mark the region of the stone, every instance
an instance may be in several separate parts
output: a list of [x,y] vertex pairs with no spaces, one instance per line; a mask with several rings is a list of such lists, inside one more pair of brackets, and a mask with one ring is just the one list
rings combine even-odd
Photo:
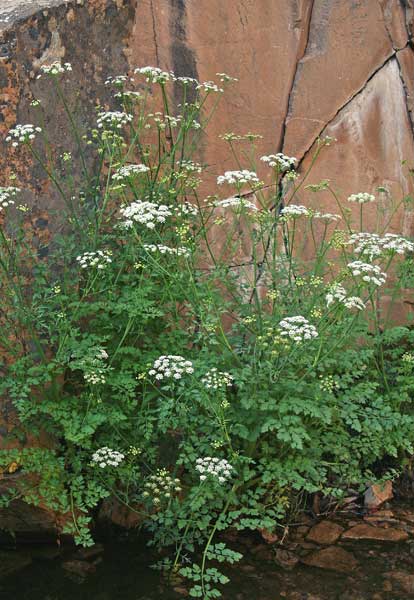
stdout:
[[278,548],[275,553],[274,560],[276,564],[286,570],[292,570],[299,563],[299,559],[292,551],[286,550],[282,548]]
[[317,551],[305,557],[301,558],[301,562],[309,566],[316,567],[323,569],[331,570],[342,573],[352,573],[358,566],[358,562],[353,555],[353,554],[340,547],[334,546],[330,546]]
[[400,542],[408,539],[409,535],[404,531],[390,527],[389,528],[377,527],[366,523],[362,523],[355,526],[342,534],[342,539],[367,540],[371,540],[389,542]]
[[69,573],[76,576],[80,578],[84,578],[96,571],[95,565],[85,561],[79,560],[70,560],[62,563],[62,568]]
[[334,522],[326,520],[319,523],[312,527],[306,538],[308,541],[317,543],[323,545],[330,545],[336,542],[343,532],[344,528],[338,524]]
[[77,557],[82,560],[89,560],[93,558],[95,558],[100,555],[104,552],[104,546],[101,544],[97,543],[90,547],[82,548],[79,549],[76,554]]
[[383,485],[379,484],[374,484],[369,487],[364,494],[364,504],[366,508],[371,509],[375,509],[382,505],[385,502],[393,498],[393,489],[391,481],[386,481]]
[[414,596],[414,574],[403,571],[392,571],[385,574],[385,578],[386,577],[397,583],[398,585],[403,591],[411,596]]
[[279,537],[275,532],[267,530],[268,529],[262,529],[261,528],[260,533],[264,541],[268,544],[272,544],[276,543],[279,539]]
[[25,568],[31,564],[32,560],[30,555],[24,552],[12,551],[4,552],[6,551],[0,551],[0,579],[4,578]]

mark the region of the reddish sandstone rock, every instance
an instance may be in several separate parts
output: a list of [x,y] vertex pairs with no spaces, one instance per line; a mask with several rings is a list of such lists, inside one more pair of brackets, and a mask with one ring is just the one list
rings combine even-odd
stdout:
[[342,548],[335,546],[331,546],[317,551],[301,559],[301,562],[309,566],[318,567],[318,568],[331,570],[343,573],[350,573],[358,567],[358,562],[352,554]]
[[407,594],[414,597],[414,574],[401,571],[393,571],[386,573],[386,577],[397,583],[400,588]]
[[345,529],[338,524],[331,521],[322,521],[313,527],[308,534],[306,539],[311,542],[315,542],[319,544],[326,545],[334,544],[337,540]]
[[409,538],[408,534],[404,531],[390,527],[388,528],[376,527],[372,525],[364,523],[362,523],[351,528],[342,535],[342,539],[367,540],[372,540],[390,542],[400,542]]
[[393,489],[391,481],[386,481],[383,485],[379,484],[376,484],[369,486],[364,495],[364,503],[367,508],[372,509],[377,508],[387,501],[393,498]]

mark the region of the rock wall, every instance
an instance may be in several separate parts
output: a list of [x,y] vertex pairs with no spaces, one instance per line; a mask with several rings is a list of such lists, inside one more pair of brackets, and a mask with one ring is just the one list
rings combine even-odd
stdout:
[[[224,132],[245,133],[249,131],[263,135],[258,154],[281,151],[299,158],[302,170],[308,167],[318,136],[332,135],[338,141],[323,152],[310,181],[329,178],[343,197],[353,192],[373,190],[383,184],[395,198],[412,194],[413,184],[409,169],[414,163],[414,69],[413,34],[414,0],[225,0],[9,0],[0,4],[0,139],[14,122],[31,122],[34,118],[30,100],[34,92],[50,110],[49,137],[56,141],[56,149],[70,150],[70,141],[60,139],[63,115],[55,112],[55,97],[35,78],[38,66],[60,58],[73,64],[75,80],[80,83],[80,98],[69,88],[68,96],[79,108],[79,120],[85,125],[95,119],[88,101],[110,102],[103,82],[107,76],[124,72],[136,66],[150,64],[204,80],[214,79],[217,71],[226,72],[238,78],[240,83],[224,99],[204,147],[204,159],[215,174],[233,166],[226,145],[217,135]],[[54,206],[43,175],[5,147],[0,140],[0,177],[4,182],[12,169],[36,193],[37,199],[31,201],[42,210]],[[394,223],[394,228],[412,234],[412,208],[408,205]],[[317,201],[333,210],[332,199],[322,195]]]

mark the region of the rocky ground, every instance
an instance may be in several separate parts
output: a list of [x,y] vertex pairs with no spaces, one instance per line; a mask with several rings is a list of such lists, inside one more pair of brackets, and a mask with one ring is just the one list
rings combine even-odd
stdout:
[[[391,495],[391,489],[365,497],[365,507],[352,502],[346,507],[315,516],[303,514],[279,535],[265,531],[258,537],[230,535],[229,545],[241,550],[245,557],[241,563],[232,567],[229,573],[231,584],[224,589],[223,598],[230,600],[395,600],[414,597],[414,506],[407,504],[385,502]],[[65,600],[76,596],[77,600],[168,600],[189,596],[182,581],[176,581],[172,588],[163,584],[148,568],[149,556],[140,539],[131,544],[130,537],[119,541],[105,541],[88,550],[44,544],[30,547],[6,548],[0,551],[0,597],[22,600]],[[30,594],[21,585],[30,581]]]

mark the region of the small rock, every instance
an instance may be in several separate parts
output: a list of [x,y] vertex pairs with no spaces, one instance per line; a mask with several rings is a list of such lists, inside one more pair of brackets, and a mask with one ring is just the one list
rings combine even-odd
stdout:
[[414,595],[414,574],[407,573],[403,571],[392,571],[385,574],[385,576],[398,583],[398,584],[407,594]]
[[173,590],[176,593],[182,596],[187,597],[189,594],[188,590],[186,588],[182,587],[174,587]]
[[76,556],[81,560],[88,560],[97,556],[98,556],[104,552],[104,546],[98,543],[93,546],[86,548],[81,548],[77,551]]
[[390,581],[384,581],[383,586],[383,590],[386,592],[391,592],[393,589],[393,587]]
[[380,506],[385,502],[393,498],[393,490],[391,481],[388,481],[383,484],[375,484],[370,486],[366,491],[364,495],[364,503],[366,508],[371,509],[376,508]]
[[389,542],[400,542],[409,538],[408,534],[404,531],[390,527],[386,529],[382,527],[378,527],[368,524],[363,523],[353,527],[342,535],[342,539],[354,539],[359,540],[363,539],[368,540],[373,540]]
[[260,532],[263,539],[267,544],[272,544],[276,543],[279,539],[279,537],[275,532],[267,530],[268,529],[261,529]]
[[78,560],[72,560],[62,563],[62,568],[66,571],[79,577],[84,578],[88,575],[95,572],[96,568],[93,564],[84,561]]
[[299,559],[294,553],[289,551],[282,548],[278,548],[275,554],[274,559],[277,565],[287,570],[291,570],[299,563]]
[[311,542],[314,542],[323,545],[330,545],[336,542],[345,529],[338,524],[331,521],[322,521],[314,526],[308,534],[306,539]]
[[304,564],[311,566],[343,573],[351,573],[358,567],[358,563],[354,556],[349,552],[339,547],[331,546],[317,551],[301,559]]

